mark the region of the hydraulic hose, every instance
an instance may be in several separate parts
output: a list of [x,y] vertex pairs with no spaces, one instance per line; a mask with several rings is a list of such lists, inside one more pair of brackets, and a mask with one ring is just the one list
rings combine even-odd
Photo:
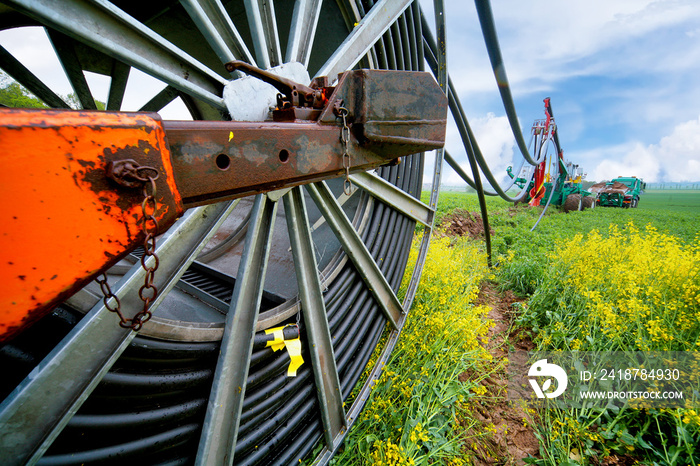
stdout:
[[534,231],[543,217],[549,206],[556,188],[557,183],[557,179],[553,182],[551,190],[550,195],[546,204],[538,219],[531,229],[530,231]]

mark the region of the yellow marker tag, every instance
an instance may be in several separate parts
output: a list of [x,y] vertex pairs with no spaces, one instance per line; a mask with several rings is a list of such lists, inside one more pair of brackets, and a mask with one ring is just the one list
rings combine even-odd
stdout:
[[299,338],[294,339],[285,341],[285,345],[291,360],[287,373],[287,377],[295,377],[297,374],[297,369],[304,363],[303,359],[301,355],[301,343]]
[[267,342],[266,346],[271,347],[273,351],[277,351],[285,347],[290,357],[290,362],[287,373],[287,377],[295,377],[297,374],[297,369],[302,365],[304,361],[301,355],[301,342],[299,338],[297,338],[290,340],[284,340],[283,329],[286,327],[277,327],[265,330],[265,334],[273,334],[274,339]]
[[234,137],[234,134],[231,130],[230,132],[228,141],[230,142]]
[[274,338],[273,340],[267,342],[266,346],[271,347],[273,351],[277,351],[282,349],[285,345],[283,330],[284,326],[265,330],[265,334],[273,334]]

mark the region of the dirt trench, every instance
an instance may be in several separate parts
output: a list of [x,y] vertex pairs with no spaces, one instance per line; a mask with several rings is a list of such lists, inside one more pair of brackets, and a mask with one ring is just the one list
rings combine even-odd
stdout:
[[[508,400],[506,391],[508,384],[505,359],[509,356],[509,350],[529,351],[535,347],[532,341],[513,330],[512,323],[515,317],[513,304],[520,300],[510,291],[499,291],[495,283],[486,281],[482,284],[475,305],[486,305],[490,307],[488,318],[495,324],[490,328],[485,344],[492,356],[494,365],[497,369],[480,382],[486,389],[486,393],[477,399],[486,401],[474,402],[469,408],[469,416],[477,421],[475,425],[464,428],[465,450],[470,451],[469,458],[474,466],[513,465],[526,465],[524,459],[530,456],[539,457],[539,442],[532,427],[533,414],[526,411],[524,403]],[[478,240],[484,238],[484,230],[481,217],[478,213],[457,209],[442,218],[442,231],[449,236],[468,236]],[[482,376],[466,372],[460,375],[460,381],[473,380]],[[523,361],[523,371],[527,370]]]
[[[486,345],[493,359],[494,366],[498,368],[480,383],[488,389],[483,399],[487,402],[474,402],[471,408],[471,414],[479,422],[465,433],[467,438],[467,446],[473,453],[470,459],[475,466],[510,465],[526,465],[524,459],[528,457],[539,457],[539,442],[532,427],[534,421],[532,413],[527,412],[524,403],[508,400],[506,390],[508,386],[505,360],[511,350],[530,351],[534,346],[531,341],[512,331],[512,323],[514,316],[513,303],[519,301],[511,291],[500,292],[493,282],[484,282],[481,286],[480,292],[475,304],[490,306],[488,317],[495,324],[489,331]],[[460,380],[466,380],[477,374],[463,373]]]
[[[468,236],[474,239],[482,239],[485,237],[484,232],[485,232],[481,215],[476,212],[471,212],[461,209],[457,209],[443,217],[440,224],[444,227],[443,231],[446,236]],[[491,229],[489,234],[493,235],[493,230]]]

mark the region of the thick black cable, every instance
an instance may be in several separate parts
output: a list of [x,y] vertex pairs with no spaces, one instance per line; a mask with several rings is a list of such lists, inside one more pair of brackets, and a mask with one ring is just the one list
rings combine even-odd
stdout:
[[[487,254],[487,263],[490,268],[492,265],[492,255],[490,231],[486,202],[478,166],[474,154],[474,147],[472,143],[473,139],[466,137],[461,128],[460,133],[467,152],[469,162],[472,169],[473,178],[479,201],[482,218]],[[428,60],[429,64],[433,70],[433,75],[438,76],[438,61],[433,53],[437,51],[437,44],[431,34],[424,15],[420,15],[423,23],[423,32],[428,46],[425,51],[425,56],[433,55],[434,61]],[[454,96],[455,92],[451,82],[448,76],[448,89],[445,90],[450,103],[456,100]],[[443,35],[440,39],[443,44],[445,40],[444,33],[444,27],[441,31]],[[453,115],[456,119],[455,111],[450,104]],[[435,44],[435,49],[430,48]],[[457,111],[462,111],[461,106]],[[462,121],[466,122],[466,118]]]
[[515,198],[511,197],[503,190],[491,171],[479,147],[475,137],[466,117],[460,101],[455,91],[452,81],[450,79],[449,84],[450,89],[449,98],[450,109],[451,109],[464,143],[468,154],[470,153],[493,188],[494,188],[501,198],[510,202],[516,202],[525,197],[527,190],[525,187]]
[[558,180],[556,178],[553,183],[551,188],[550,195],[546,204],[538,219],[531,229],[530,232],[534,231],[543,217],[549,206],[554,194]]
[[537,165],[538,162],[530,155],[522,134],[514,104],[513,99],[501,53],[492,12],[489,0],[475,0],[476,8],[494,74],[496,79],[503,103],[512,131],[523,158],[528,161],[531,165]]
[[[491,185],[500,197],[510,202],[517,202],[524,198],[526,194],[528,185],[530,180],[525,184],[525,188],[514,198],[507,195],[491,172],[476,141],[475,137],[467,120],[463,109],[455,88],[450,78],[448,77],[449,86],[448,99],[450,109],[459,132],[466,152],[475,158],[479,166]],[[434,74],[437,72],[436,43],[429,30],[424,33],[425,57]],[[465,179],[475,190],[476,185],[473,179]],[[457,171],[462,177],[463,170]],[[427,22],[422,29],[426,30]],[[424,16],[422,21],[426,22]]]

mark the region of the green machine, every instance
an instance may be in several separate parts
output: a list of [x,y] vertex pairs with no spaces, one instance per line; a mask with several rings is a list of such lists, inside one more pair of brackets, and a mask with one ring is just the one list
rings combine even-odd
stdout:
[[646,188],[646,183],[640,178],[632,176],[633,177],[619,177],[607,182],[603,182],[596,184],[591,187],[591,191],[597,195],[597,205],[607,207],[637,208],[640,196]]

